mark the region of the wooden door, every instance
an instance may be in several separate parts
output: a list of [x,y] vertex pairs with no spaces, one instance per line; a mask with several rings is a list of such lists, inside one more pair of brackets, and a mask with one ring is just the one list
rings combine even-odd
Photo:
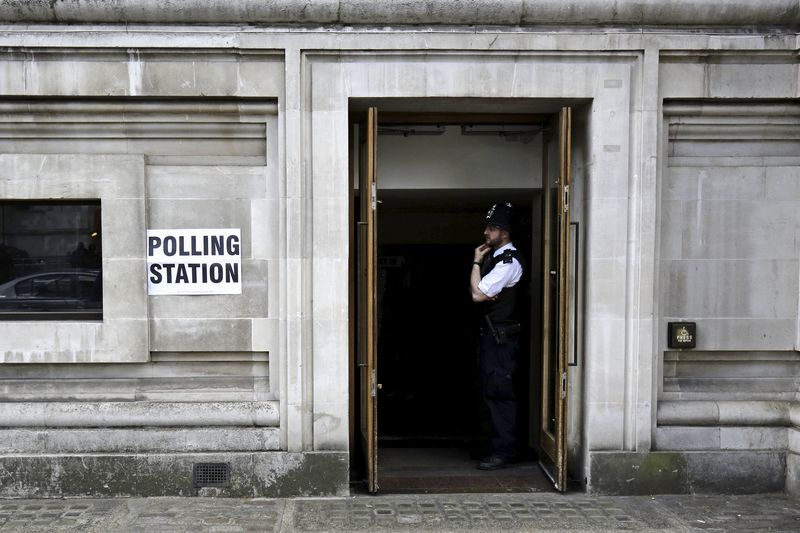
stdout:
[[377,134],[377,108],[368,108],[365,132],[365,143],[359,179],[358,258],[358,324],[357,361],[360,389],[359,393],[360,407],[359,433],[368,490],[375,493],[378,489],[377,464],[377,287],[376,279],[377,269],[377,176],[376,172]]
[[540,463],[559,491],[566,491],[567,477],[566,431],[569,334],[569,244],[571,160],[571,108],[565,107],[560,111],[556,128],[545,139],[543,185],[543,243],[542,258],[543,264],[542,315],[542,385],[540,439],[542,454]]

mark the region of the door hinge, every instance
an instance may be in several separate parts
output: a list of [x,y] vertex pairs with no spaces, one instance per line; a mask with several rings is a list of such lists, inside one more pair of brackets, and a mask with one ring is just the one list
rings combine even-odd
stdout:
[[562,400],[566,398],[567,378],[567,374],[566,372],[562,372],[561,377],[561,398]]
[[371,397],[376,397],[377,393],[377,374],[376,369],[373,368],[371,372],[371,385],[370,390],[371,388]]
[[563,213],[567,213],[569,209],[569,185],[565,185],[564,189],[563,190]]
[[371,206],[373,211],[375,211],[377,207],[377,186],[375,182],[371,182]]

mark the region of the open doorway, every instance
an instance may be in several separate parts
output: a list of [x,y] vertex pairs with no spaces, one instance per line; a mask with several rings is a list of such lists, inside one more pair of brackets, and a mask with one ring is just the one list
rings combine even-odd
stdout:
[[[378,418],[378,465],[381,490],[419,492],[439,490],[466,491],[540,490],[549,487],[538,468],[535,443],[528,437],[535,434],[532,415],[538,415],[538,379],[531,379],[530,334],[521,338],[515,387],[518,404],[518,459],[512,468],[489,472],[476,469],[477,461],[488,454],[486,444],[489,434],[488,414],[481,400],[478,384],[478,332],[484,318],[467,291],[473,249],[482,242],[482,223],[488,208],[493,202],[506,201],[513,203],[518,217],[513,242],[526,258],[526,266],[538,261],[539,235],[534,239],[530,228],[539,210],[539,192],[533,189],[383,190],[378,223],[378,365],[380,414]],[[538,286],[527,272],[522,281],[524,297],[519,310],[522,323],[531,324],[531,290]]]
[[[351,247],[354,251],[351,300],[353,315],[351,386],[353,469],[356,479],[366,479],[370,492],[380,488],[391,492],[548,490],[551,486],[539,468],[542,397],[542,263],[544,194],[542,177],[547,175],[547,136],[552,138],[553,114],[386,114],[377,119],[377,110],[370,109],[365,120],[354,119],[351,152],[353,178]],[[514,385],[518,402],[518,461],[510,468],[489,472],[475,469],[490,429],[478,388],[478,330],[482,317],[467,292],[473,249],[482,242],[483,221],[488,207],[500,201],[513,203],[517,214],[513,242],[527,260],[520,316],[523,326]]]

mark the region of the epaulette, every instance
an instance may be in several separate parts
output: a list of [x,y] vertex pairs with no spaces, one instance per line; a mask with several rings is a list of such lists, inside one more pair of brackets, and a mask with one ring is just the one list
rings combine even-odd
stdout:
[[487,271],[491,271],[498,263],[510,264],[515,258],[519,263],[524,272],[526,268],[526,262],[521,253],[515,249],[505,249],[503,253],[492,258]]

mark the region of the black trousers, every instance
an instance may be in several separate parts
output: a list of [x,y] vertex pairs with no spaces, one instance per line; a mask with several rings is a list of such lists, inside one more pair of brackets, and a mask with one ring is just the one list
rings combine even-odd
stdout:
[[489,444],[491,454],[508,459],[516,455],[517,435],[516,421],[517,413],[517,401],[513,385],[519,341],[518,335],[509,335],[505,343],[498,345],[495,338],[487,331],[480,336],[480,365],[479,370],[481,395],[489,413],[491,428]]

